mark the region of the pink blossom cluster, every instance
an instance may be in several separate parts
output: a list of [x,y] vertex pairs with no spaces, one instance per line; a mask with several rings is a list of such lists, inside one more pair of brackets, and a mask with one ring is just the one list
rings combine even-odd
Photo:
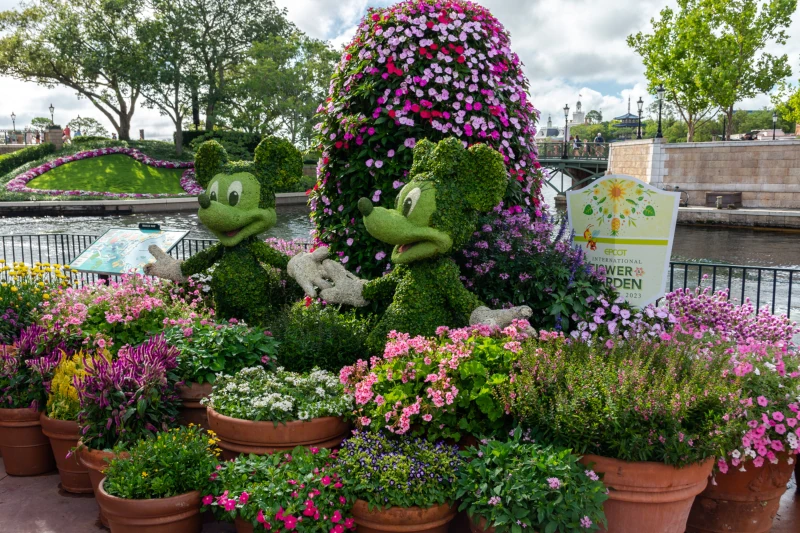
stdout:
[[[196,181],[192,162],[173,162],[154,159],[133,148],[117,146],[79,152],[68,156],[60,157],[29,170],[15,177],[6,184],[6,189],[11,192],[15,192],[45,194],[55,196],[99,196],[111,198],[154,198],[172,196],[194,196],[200,194],[203,190]],[[77,190],[34,189],[27,186],[28,182],[57,167],[74,161],[114,154],[127,155],[144,164],[158,168],[187,169],[183,174],[180,181],[184,194],[119,193]]]
[[274,249],[286,255],[290,258],[300,253],[309,251],[310,245],[308,242],[300,239],[291,239],[287,240],[271,237],[264,240],[268,245]]

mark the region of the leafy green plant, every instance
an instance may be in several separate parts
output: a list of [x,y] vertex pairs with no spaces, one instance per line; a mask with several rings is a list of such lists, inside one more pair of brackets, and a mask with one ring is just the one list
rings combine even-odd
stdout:
[[272,336],[256,328],[252,328],[243,323],[215,323],[206,319],[189,327],[178,326],[167,329],[164,333],[168,343],[179,350],[177,374],[180,380],[189,383],[214,383],[218,374],[232,375],[244,368],[262,365],[269,367],[275,366],[278,343]]
[[201,401],[223,415],[240,419],[256,421],[273,421],[276,425],[281,422],[311,419],[330,416],[340,416],[352,409],[352,402],[349,396],[344,394],[342,386],[334,375],[329,372],[317,369],[307,374],[298,374],[286,371],[280,367],[274,372],[268,372],[261,366],[243,369],[233,376],[218,376],[211,395]]
[[457,497],[461,502],[459,510],[465,510],[476,524],[482,517],[486,522],[485,529],[493,528],[498,533],[520,533],[527,529],[548,533],[576,531],[595,531],[606,524],[602,503],[608,498],[605,486],[597,474],[578,462],[579,458],[569,450],[550,446],[543,447],[528,441],[518,428],[508,441],[490,441],[462,452],[465,463],[459,471]]
[[231,521],[240,518],[254,525],[256,530],[293,531],[300,533],[343,533],[345,529],[355,529],[354,520],[348,515],[352,502],[344,496],[343,484],[346,483],[334,469],[336,453],[326,449],[297,447],[291,453],[280,454],[240,456],[237,460],[224,463],[214,475],[210,493],[203,497],[204,510],[210,508],[219,519]]
[[0,155],[0,175],[9,172],[22,165],[56,152],[55,147],[52,143],[43,143],[18,150],[4,155]]
[[85,376],[84,359],[92,356],[83,352],[79,352],[70,357],[63,356],[61,361],[55,369],[50,385],[46,408],[47,416],[54,419],[72,421],[77,421],[80,410],[80,403],[77,390],[75,386],[75,379],[80,380]]
[[366,345],[366,340],[375,323],[375,318],[371,315],[360,316],[355,310],[341,311],[335,306],[327,306],[308,298],[303,302],[299,302],[292,306],[275,331],[280,339],[280,363],[289,371],[306,372],[316,367],[337,373],[343,366],[353,364],[360,359],[369,357],[370,353]]
[[197,151],[202,144],[208,141],[212,140],[222,146],[227,152],[231,160],[253,160],[254,154],[257,146],[261,140],[261,135],[254,133],[250,133],[238,131],[214,130],[215,131],[205,132],[197,136],[192,135],[187,144]]
[[210,478],[218,463],[217,458],[221,451],[216,445],[218,440],[212,432],[207,432],[198,426],[191,426],[171,429],[140,440],[125,450],[130,454],[129,458],[116,458],[111,461],[105,472],[104,490],[110,495],[127,499],[145,499],[166,498],[194,491],[206,492],[210,486]]
[[300,151],[289,141],[278,137],[270,136],[263,139],[258,145],[255,151],[255,156],[257,171],[270,176],[273,181],[273,185],[276,190],[294,190],[299,183],[303,168],[303,160]]
[[228,160],[228,155],[226,150],[221,144],[214,140],[210,140],[199,143],[195,148],[195,171],[198,184],[204,188],[206,188],[213,177]]
[[349,499],[360,499],[366,501],[370,508],[407,507],[417,506],[425,508],[454,501],[457,493],[456,476],[464,464],[457,447],[440,442],[435,444],[419,438],[386,436],[382,433],[370,433],[356,430],[352,436],[343,442],[339,454],[338,469],[345,483],[344,494]]

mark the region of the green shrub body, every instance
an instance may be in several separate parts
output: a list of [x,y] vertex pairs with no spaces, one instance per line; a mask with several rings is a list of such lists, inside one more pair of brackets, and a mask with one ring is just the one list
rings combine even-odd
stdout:
[[5,155],[0,155],[0,175],[7,173],[24,164],[39,159],[55,152],[55,146],[51,143],[42,143],[42,144],[30,146]]

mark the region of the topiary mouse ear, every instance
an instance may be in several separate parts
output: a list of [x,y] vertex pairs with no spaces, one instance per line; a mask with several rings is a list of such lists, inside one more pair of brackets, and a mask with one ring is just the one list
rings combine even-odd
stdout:
[[432,173],[434,170],[434,161],[433,154],[436,147],[436,144],[426,139],[421,139],[415,146],[413,149],[413,163],[409,175],[414,176],[425,173]]
[[301,152],[289,141],[275,136],[263,138],[256,148],[254,159],[257,180],[263,184],[269,183],[275,187],[282,188],[291,185],[293,181],[299,180],[303,170],[303,161]]
[[227,153],[223,146],[213,139],[202,143],[196,152],[194,165],[196,178],[200,186],[206,188],[211,180],[222,168],[227,163],[228,159]]
[[502,154],[485,144],[477,144],[470,147],[467,151],[466,157],[462,158],[458,169],[457,176],[468,184],[464,189],[464,195],[470,206],[479,211],[484,212],[489,211],[501,201],[505,193],[508,183],[507,172]]

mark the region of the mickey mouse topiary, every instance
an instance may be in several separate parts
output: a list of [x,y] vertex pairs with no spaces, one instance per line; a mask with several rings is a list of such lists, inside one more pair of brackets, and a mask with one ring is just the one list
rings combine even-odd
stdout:
[[[196,152],[196,169],[212,175],[205,193],[199,196],[199,218],[214,234],[220,242],[182,262],[171,258],[156,246],[148,248],[158,261],[145,266],[146,274],[185,283],[186,277],[214,267],[210,282],[217,315],[226,319],[232,318],[243,319],[251,324],[262,324],[274,317],[281,303],[295,299],[285,294],[284,281],[272,270],[266,269],[264,265],[285,271],[289,258],[268,245],[257,237],[276,223],[274,180],[284,170],[292,171],[297,165],[288,156],[275,162],[268,159],[272,153],[270,149],[261,150],[261,144],[274,145],[274,140],[264,139],[257,149],[254,162],[241,161],[228,163],[224,149],[214,141],[205,142]],[[299,151],[297,157],[302,167]]]
[[[394,269],[385,276],[370,281],[360,280],[345,270],[341,264],[324,258],[324,252],[297,255],[289,266],[290,272],[306,271],[305,279],[313,279],[314,264],[322,261],[321,268],[325,276],[334,282],[334,287],[322,289],[320,296],[329,303],[365,306],[369,300],[392,299],[391,303],[368,339],[368,346],[375,352],[382,351],[388,333],[393,330],[414,335],[432,336],[438,326],[462,327],[470,323],[486,323],[505,326],[514,319],[530,317],[530,308],[522,307],[494,311],[484,307],[478,298],[462,285],[459,269],[449,255],[467,242],[476,228],[479,213],[488,211],[503,198],[507,183],[507,174],[501,154],[486,145],[478,144],[467,149],[454,137],[435,144],[424,139],[416,145],[409,183],[402,188],[394,209],[375,207],[369,199],[363,197],[358,203],[367,231],[378,240],[394,246],[391,256]],[[314,288],[301,281],[301,286],[313,296]]]

